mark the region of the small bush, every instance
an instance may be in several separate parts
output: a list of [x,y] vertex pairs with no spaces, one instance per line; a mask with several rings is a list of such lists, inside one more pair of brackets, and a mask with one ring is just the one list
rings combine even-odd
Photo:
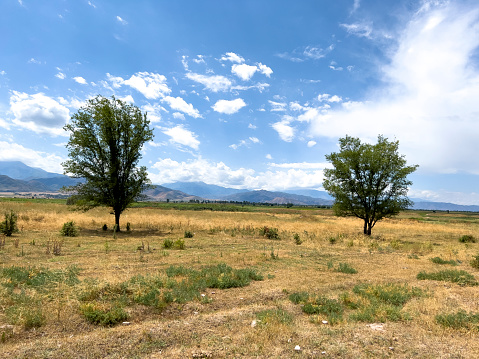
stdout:
[[105,223],[102,227],[103,232],[104,231],[107,231],[108,229],[107,223],[106,225]]
[[295,233],[293,236],[293,237],[295,241],[296,245],[301,245],[303,243],[298,233]]
[[446,270],[432,273],[427,273],[423,271],[417,274],[417,280],[431,280],[444,281],[456,283],[462,286],[475,286],[479,285],[479,283],[475,280],[474,276],[465,271],[461,270],[462,271],[454,270]]
[[126,229],[128,232],[131,231],[131,226],[130,222],[127,222]]
[[169,239],[165,239],[163,243],[164,248],[168,249],[172,248],[174,244],[173,240]]
[[73,221],[69,221],[71,222],[65,222],[60,232],[63,236],[73,237],[77,236],[79,231],[78,228]]
[[473,259],[470,263],[471,266],[476,269],[479,269],[479,254],[478,254],[474,256],[473,255]]
[[13,210],[11,210],[10,213],[5,213],[5,218],[3,222],[0,222],[0,232],[7,236],[11,236],[14,233],[18,232],[17,221],[17,216]]
[[479,329],[479,314],[473,313],[467,314],[464,310],[460,310],[456,313],[448,314],[440,314],[435,317],[436,322],[441,325],[445,327],[449,327],[455,329]]
[[184,250],[185,248],[185,241],[183,239],[179,239],[175,241],[174,245],[177,249]]
[[476,243],[476,240],[474,236],[470,235],[464,235],[459,238],[459,242],[464,243]]
[[109,327],[113,326],[124,321],[128,319],[128,315],[122,307],[116,306],[110,309],[104,309],[92,303],[87,303],[80,307],[81,314],[90,322],[94,324]]
[[278,228],[273,228],[265,226],[261,228],[260,227],[259,234],[262,236],[269,239],[278,240],[280,239],[279,234]]
[[333,271],[338,272],[349,274],[356,274],[357,272],[358,271],[349,265],[350,264],[344,263],[339,263],[339,267]]
[[335,244],[337,242],[337,238],[335,237],[329,237],[328,240],[330,244]]
[[187,230],[187,231],[184,232],[184,238],[193,238],[194,235],[193,232]]
[[40,308],[29,308],[24,315],[24,328],[27,330],[35,328],[38,328],[44,325],[46,321],[46,319]]
[[430,258],[431,261],[436,264],[443,264],[441,265],[448,264],[453,266],[457,266],[458,264],[458,262],[454,260],[450,260],[448,261],[443,259],[439,257],[433,257],[435,258]]

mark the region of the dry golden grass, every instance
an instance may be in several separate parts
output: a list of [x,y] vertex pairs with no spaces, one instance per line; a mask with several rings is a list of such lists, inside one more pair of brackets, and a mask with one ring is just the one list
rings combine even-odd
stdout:
[[[473,255],[479,254],[479,243],[459,243],[458,238],[466,234],[479,238],[479,216],[471,214],[404,212],[397,218],[379,222],[373,230],[372,239],[361,235],[362,223],[354,218],[335,218],[329,210],[267,209],[250,212],[180,211],[168,209],[146,208],[129,209],[121,217],[123,229],[129,221],[133,231],[115,234],[101,229],[104,223],[112,228],[114,218],[107,209],[101,208],[86,212],[73,212],[65,205],[56,203],[0,201],[0,214],[11,209],[17,213],[20,232],[9,238],[0,253],[1,269],[14,266],[62,269],[74,265],[81,269],[79,279],[83,282],[74,287],[62,283],[46,293],[35,293],[41,300],[45,323],[36,329],[25,329],[21,321],[3,330],[6,334],[0,345],[0,357],[19,358],[189,358],[195,357],[308,358],[318,357],[347,358],[390,357],[401,358],[479,358],[477,330],[444,328],[435,322],[435,315],[462,310],[479,313],[479,293],[476,287],[462,287],[454,283],[416,280],[419,271],[435,271],[451,268],[432,263],[429,258],[436,257],[461,261],[454,269],[465,270],[478,278],[479,271],[468,265]],[[256,267],[266,277],[243,288],[206,289],[210,302],[196,300],[181,304],[174,302],[161,312],[139,305],[128,307],[130,325],[105,328],[88,323],[79,312],[78,290],[89,285],[86,279],[97,278],[100,283],[121,283],[134,276],[162,273],[173,264],[196,269],[223,262],[234,268]],[[398,283],[421,288],[427,295],[411,299],[402,310],[411,314],[411,321],[388,321],[378,328],[367,326],[374,323],[350,321],[348,309],[339,324],[319,324],[325,317],[308,315],[288,299],[288,293],[304,291],[335,299],[362,283],[375,284]],[[291,315],[292,321],[251,324],[263,310],[282,310]],[[193,232],[194,238],[184,238],[186,250],[163,249],[163,240],[183,238],[185,230]],[[59,233],[63,223],[73,220],[81,229],[78,237],[61,237]],[[265,226],[278,229],[281,240],[270,240],[259,235],[259,229]],[[62,240],[61,255],[47,254],[47,243]],[[340,263],[346,263],[358,270],[357,275],[333,271]],[[0,326],[11,325],[6,304],[0,310]],[[295,244],[294,234],[298,234],[303,244]],[[296,344],[302,348],[298,353],[294,349]]]

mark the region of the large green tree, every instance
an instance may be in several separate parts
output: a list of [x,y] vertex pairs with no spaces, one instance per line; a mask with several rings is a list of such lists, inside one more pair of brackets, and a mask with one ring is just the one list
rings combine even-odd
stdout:
[[335,200],[333,208],[337,216],[354,216],[364,220],[364,234],[371,235],[371,231],[377,221],[396,215],[402,210],[407,208],[413,203],[407,198],[408,187],[413,183],[406,177],[417,169],[417,165],[407,166],[404,156],[398,154],[399,141],[391,142],[380,135],[376,144],[361,143],[360,139],[348,136],[339,139],[340,151],[326,155],[326,159],[332,164],[333,168],[324,170],[325,181],[324,179],[323,186]]
[[85,210],[98,206],[106,206],[111,207],[115,216],[116,229],[120,231],[120,215],[132,202],[141,198],[143,190],[149,187],[149,181],[147,176],[146,167],[136,167],[141,157],[141,151],[143,144],[153,138],[153,133],[146,116],[136,106],[130,105],[114,97],[108,98],[98,96],[91,99],[72,116],[70,123],[63,128],[71,134],[66,146],[69,153],[69,158],[63,165],[65,174],[82,179],[77,185],[66,188],[66,192],[70,192],[76,204],[81,208]]

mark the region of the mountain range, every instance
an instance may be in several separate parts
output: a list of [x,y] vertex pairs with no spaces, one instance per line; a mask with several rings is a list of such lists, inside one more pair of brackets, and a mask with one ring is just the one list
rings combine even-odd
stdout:
[[[326,192],[313,189],[291,189],[280,192],[275,192],[263,190],[245,190],[230,188],[207,184],[203,182],[176,182],[156,186],[144,193],[151,201],[201,201],[210,200],[238,202],[285,204],[302,205],[333,205],[333,198]],[[30,167],[18,161],[0,161],[0,192],[10,195],[23,193],[28,195],[41,193],[46,194],[58,194],[60,188],[78,183],[79,179],[74,179],[64,175],[48,172],[42,169]],[[420,199],[415,199],[412,209],[435,210],[466,211],[479,212],[479,205],[460,205],[451,203],[431,202]]]

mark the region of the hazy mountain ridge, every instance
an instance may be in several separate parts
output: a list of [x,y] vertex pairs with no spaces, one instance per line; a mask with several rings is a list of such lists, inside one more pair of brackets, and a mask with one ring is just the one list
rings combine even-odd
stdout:
[[[197,201],[212,200],[259,203],[267,203],[305,205],[332,205],[333,201],[327,192],[310,189],[294,189],[277,192],[262,190],[253,191],[236,189],[207,184],[203,182],[177,182],[166,184],[168,186],[157,185],[152,189],[145,191],[149,199],[155,201],[183,201],[187,202],[191,200]],[[0,192],[9,193],[15,192],[19,193],[24,192],[28,193],[43,192],[58,193],[61,187],[74,185],[80,181],[61,174],[52,173],[36,168],[32,168],[18,161],[0,161]],[[421,199],[414,199],[414,204],[410,209],[464,211],[479,212],[479,205],[462,205],[440,202],[433,202]],[[32,178],[32,175],[37,175],[37,178]]]

